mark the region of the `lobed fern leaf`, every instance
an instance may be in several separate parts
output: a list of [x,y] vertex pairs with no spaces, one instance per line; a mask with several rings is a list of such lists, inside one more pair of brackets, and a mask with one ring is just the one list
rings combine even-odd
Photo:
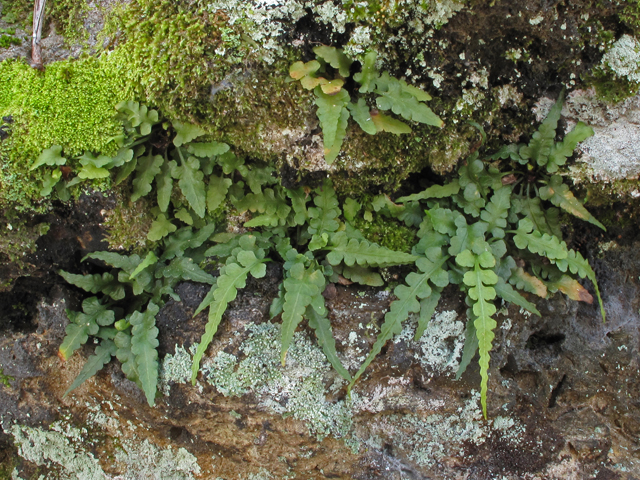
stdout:
[[396,200],[397,203],[406,203],[412,201],[424,200],[432,198],[441,198],[450,197],[458,193],[460,189],[459,181],[456,179],[444,185],[434,185],[417,194],[401,197]]
[[549,173],[557,172],[558,166],[565,165],[567,158],[572,156],[577,144],[585,140],[594,134],[593,129],[582,122],[578,122],[572,130],[564,138],[561,142],[556,143],[552,146],[551,151],[547,160],[546,167]]
[[540,197],[544,200],[549,200],[556,206],[575,216],[591,223],[606,231],[605,226],[589,213],[575,197],[566,184],[562,183],[562,178],[558,175],[553,175],[547,185],[540,189]]
[[414,337],[414,340],[417,341],[421,338],[424,332],[427,328],[441,297],[441,289],[437,287],[432,287],[432,294],[428,297],[420,301],[420,311],[418,319],[418,323]]
[[[114,337],[114,342],[117,348],[115,355],[117,359],[121,362],[121,367],[123,372],[128,379],[139,384],[139,375],[135,355],[131,350],[131,341],[132,337],[129,329],[127,332],[121,331]],[[130,319],[131,315],[126,318]]]
[[154,406],[158,377],[158,354],[156,349],[159,344],[157,337],[159,331],[155,324],[155,318],[159,310],[159,306],[150,301],[145,312],[134,311],[129,320],[132,326],[131,351],[135,356],[135,360],[140,384],[145,394],[149,406]]
[[562,108],[564,101],[564,89],[560,94],[556,102],[538,129],[532,136],[530,143],[526,146],[522,146],[519,150],[519,157],[526,163],[527,160],[532,160],[540,166],[546,166],[549,161],[549,157],[555,144],[554,141],[556,134],[557,125],[560,118]]
[[533,229],[533,224],[528,218],[524,218],[519,222],[519,226],[515,233],[513,240],[516,246],[521,249],[527,249],[533,253],[549,258],[551,260],[557,260],[567,258],[568,252],[566,247],[557,237],[543,233]]
[[406,278],[407,285],[398,285],[394,290],[394,294],[398,299],[391,303],[389,312],[385,313],[385,319],[380,332],[369,354],[350,383],[349,388],[350,390],[372,361],[380,352],[385,343],[402,330],[402,324],[408,317],[410,313],[417,313],[420,309],[420,304],[418,300],[428,298],[433,293],[429,281],[441,288],[445,287],[449,281],[447,272],[442,267],[450,257],[445,255],[432,261],[424,257],[420,257],[416,262],[419,272],[412,272]]
[[115,355],[117,348],[114,342],[108,339],[104,339],[96,348],[94,354],[90,356],[80,372],[71,385],[64,393],[63,398],[67,396],[69,393],[77,388],[103,368],[111,359],[113,355]]
[[150,151],[147,156],[139,158],[136,165],[136,169],[137,173],[136,177],[133,181],[133,192],[131,197],[132,203],[151,192],[152,188],[151,184],[155,177],[161,173],[164,160],[162,156],[158,155],[152,155]]
[[319,295],[324,287],[325,281],[324,275],[320,269],[313,265],[305,269],[304,260],[305,256],[298,256],[289,269],[283,282],[284,286],[284,300],[282,316],[281,343],[281,357],[282,365],[285,366],[286,355],[293,337],[295,330],[302,319],[313,298]]
[[200,362],[215,334],[224,313],[229,303],[235,299],[239,288],[244,288],[249,273],[256,278],[262,278],[266,273],[264,256],[265,252],[255,246],[256,236],[244,236],[239,239],[241,251],[235,256],[229,257],[227,263],[220,271],[220,275],[217,279],[215,284],[196,310],[194,316],[209,306],[208,320],[205,330],[193,359],[191,382],[195,384]]
[[195,156],[189,156],[186,160],[182,159],[181,165],[172,169],[172,176],[180,181],[178,183],[183,194],[187,200],[190,206],[200,218],[204,218],[206,203],[205,184],[203,180],[204,174],[200,169],[200,162]]
[[475,316],[474,325],[478,340],[479,360],[481,380],[481,401],[484,417],[487,418],[487,408],[486,401],[488,386],[488,374],[490,354],[494,337],[493,331],[497,325],[496,321],[492,318],[496,311],[495,305],[491,302],[496,298],[496,292],[493,286],[498,282],[498,276],[491,270],[495,265],[495,259],[491,253],[486,251],[479,255],[474,255],[470,250],[466,250],[456,257],[456,261],[461,267],[474,268],[465,273],[463,279],[464,284],[469,287],[468,296],[473,302],[472,308]]
[[323,133],[325,160],[330,165],[336,158],[345,135],[349,115],[349,111],[347,107],[350,99],[348,92],[341,90],[337,93],[333,95],[325,94],[319,86],[314,90],[316,97],[317,113]]
[[388,72],[384,72],[376,81],[376,87],[375,91],[379,96],[376,100],[378,108],[382,110],[390,110],[406,119],[438,127],[442,127],[444,123],[433,111],[421,102],[432,99],[426,92],[406,84],[403,80],[399,80],[389,76]]
[[74,351],[87,342],[89,335],[97,335],[100,326],[108,326],[113,324],[115,320],[115,316],[114,312],[104,305],[102,305],[97,297],[91,297],[84,300],[82,304],[83,312],[74,312],[67,310],[70,321],[66,328],[66,335],[59,349],[58,355],[62,360],[66,360],[72,355]]
[[357,263],[358,265],[363,266],[382,267],[386,266],[413,263],[417,259],[415,256],[401,252],[397,252],[370,242],[353,238],[349,238],[345,232],[338,232],[330,236],[330,241],[327,247],[330,251],[326,258],[331,265],[338,265],[341,261],[350,267]]
[[339,203],[334,189],[330,180],[326,179],[321,187],[315,190],[315,195],[313,201],[316,206],[308,208],[308,213],[310,218],[308,231],[312,234],[317,234],[327,232],[336,232],[339,227],[338,218],[341,212],[339,207]]
[[353,62],[344,54],[342,49],[322,45],[313,48],[315,55],[323,60],[334,68],[337,69],[342,77],[349,77],[349,68]]
[[327,359],[338,373],[349,382],[352,380],[350,374],[342,364],[337,353],[335,343],[330,321],[327,316],[327,312],[324,303],[324,297],[320,294],[313,297],[309,306],[307,307],[305,315],[308,320],[309,326],[313,329]]
[[101,292],[109,296],[114,300],[122,300],[125,296],[125,292],[124,288],[111,273],[96,274],[90,275],[81,275],[73,274],[60,270],[59,273],[67,282],[77,286],[88,292],[93,293]]

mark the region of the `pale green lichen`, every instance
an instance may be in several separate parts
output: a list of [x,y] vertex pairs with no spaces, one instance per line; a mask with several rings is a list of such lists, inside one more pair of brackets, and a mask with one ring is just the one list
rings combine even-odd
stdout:
[[624,35],[618,39],[608,51],[602,56],[601,65],[604,67],[608,67],[613,73],[619,77],[625,78],[634,83],[640,83],[640,43],[635,37],[628,35]]
[[417,322],[407,322],[401,334],[394,338],[394,342],[405,341],[414,351],[415,357],[419,362],[427,376],[432,377],[437,375],[450,374],[457,372],[464,343],[464,323],[458,320],[458,314],[454,311],[442,311],[434,315],[424,333],[418,341],[413,341]]
[[[95,457],[84,449],[82,445],[82,440],[84,433],[72,427],[68,427],[64,433],[25,426],[13,425],[10,430],[18,447],[18,452],[21,457],[40,466],[45,466],[67,478],[77,478],[85,480],[103,480],[107,478]],[[51,427],[56,427],[57,423]]]
[[116,461],[126,466],[125,473],[119,477],[123,480],[151,479],[160,480],[192,480],[202,472],[195,457],[183,448],[179,448],[175,453],[171,448],[161,449],[145,439],[144,443],[128,441],[123,443],[123,451],[116,452]]
[[[54,422],[48,429],[14,425],[6,432],[12,434],[20,457],[39,466],[47,467],[47,476],[42,476],[42,480],[55,479],[105,480],[111,477],[104,473],[97,459],[88,449],[100,449],[102,430],[110,426],[121,432],[123,426],[112,417],[108,417],[100,412],[89,417],[87,423],[100,430],[91,434],[86,428],[77,428],[65,420]],[[115,472],[123,472],[117,478],[124,480],[135,480],[150,478],[161,480],[192,480],[201,473],[196,457],[183,448],[175,449],[158,447],[148,440],[120,439],[120,448],[115,454],[115,461],[109,465]],[[14,477],[18,478],[19,473],[15,470]]]
[[191,379],[192,356],[197,348],[197,344],[193,344],[189,353],[184,347],[176,345],[174,355],[168,354],[164,357],[160,367],[158,388],[167,397],[170,393],[170,388],[172,383],[185,384]]
[[266,323],[258,325],[247,325],[248,336],[239,347],[245,357],[239,361],[235,355],[220,352],[202,366],[205,378],[221,393],[228,396],[237,396],[251,392],[258,398],[259,404],[274,413],[293,417],[305,423],[311,433],[321,438],[330,435],[338,438],[349,437],[352,423],[350,410],[345,401],[329,402],[325,395],[325,380],[332,382],[341,382],[317,345],[300,332],[296,333],[292,344],[287,354],[285,367],[280,365],[280,325]]

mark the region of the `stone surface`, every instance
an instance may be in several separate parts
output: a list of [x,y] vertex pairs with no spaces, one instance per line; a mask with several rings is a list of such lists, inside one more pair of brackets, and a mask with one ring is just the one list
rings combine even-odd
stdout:
[[[190,349],[205,325],[202,316],[189,320],[205,289],[195,284],[183,283],[177,289],[183,301],[168,303],[160,313],[163,393],[153,408],[148,407],[141,391],[112,364],[66,397],[64,392],[84,363],[89,346],[64,363],[54,355],[61,340],[65,305],[76,300],[72,292],[57,285],[38,304],[35,330],[5,332],[0,342],[0,363],[14,380],[0,390],[3,441],[15,444],[19,455],[11,462],[20,478],[29,478],[34,471],[58,472],[66,478],[221,478],[494,479],[639,478],[640,469],[637,446],[640,423],[638,353],[640,334],[640,261],[637,242],[605,252],[595,262],[608,317],[604,324],[595,305],[578,304],[559,296],[537,303],[543,318],[525,315],[512,305],[500,310],[490,373],[489,421],[483,420],[479,407],[477,366],[471,365],[458,383],[453,378],[461,344],[459,320],[464,309],[456,292],[447,290],[424,341],[414,342],[411,323],[387,348],[347,398],[344,382],[330,367],[306,327],[296,334],[285,368],[279,366],[278,325],[267,322],[266,311],[274,293],[271,281],[249,285],[233,304],[208,353],[197,386],[190,386]],[[328,302],[341,358],[354,369],[371,346],[390,298],[385,291],[337,286]]]

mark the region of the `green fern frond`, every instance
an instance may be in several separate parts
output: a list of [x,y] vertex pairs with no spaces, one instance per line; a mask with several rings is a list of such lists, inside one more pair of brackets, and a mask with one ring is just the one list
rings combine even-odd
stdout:
[[488,252],[484,252],[480,255],[474,255],[470,250],[466,250],[456,257],[456,261],[461,267],[474,268],[465,273],[463,279],[464,284],[469,287],[468,296],[473,302],[472,308],[475,316],[474,325],[478,340],[479,360],[481,379],[481,401],[484,417],[487,418],[487,408],[486,401],[488,386],[488,373],[491,347],[494,336],[493,331],[497,325],[496,321],[492,318],[496,311],[496,307],[492,302],[496,296],[496,292],[493,286],[498,282],[498,277],[493,270],[489,270],[495,266],[495,258]]
[[208,320],[205,330],[193,359],[191,382],[195,383],[201,359],[206,351],[216,332],[229,303],[236,298],[238,289],[245,287],[247,277],[250,273],[256,278],[262,278],[266,273],[264,262],[265,251],[255,246],[256,238],[252,236],[244,236],[239,239],[241,251],[234,256],[228,258],[226,265],[222,268],[215,284],[196,310],[194,316],[209,306]]
[[113,340],[105,339],[96,347],[94,354],[90,356],[80,372],[71,385],[64,393],[63,398],[67,396],[69,393],[77,388],[103,368],[111,359],[113,355],[115,355],[117,348]]
[[408,317],[410,313],[416,313],[420,311],[420,303],[417,299],[425,299],[432,295],[432,288],[428,282],[433,282],[437,287],[444,288],[448,283],[448,272],[442,268],[450,256],[442,256],[434,261],[421,257],[415,262],[420,272],[412,272],[405,279],[407,285],[398,285],[394,290],[394,295],[398,298],[390,304],[390,311],[386,313],[384,323],[371,351],[350,383],[350,390],[372,361],[380,352],[385,343],[402,330],[402,324]]
[[137,311],[132,314],[129,320],[132,326],[131,351],[135,356],[135,359],[140,385],[144,392],[149,406],[154,406],[158,377],[158,357],[157,348],[159,344],[157,337],[159,331],[155,324],[155,318],[159,310],[159,306],[150,301],[144,313]]
[[284,367],[286,359],[286,355],[293,337],[294,332],[304,315],[313,298],[319,295],[324,287],[325,281],[324,275],[320,269],[313,265],[307,268],[305,268],[303,255],[299,257],[288,270],[285,278],[283,282],[285,291],[282,318],[281,341],[281,360]]
[[320,294],[313,297],[309,306],[307,307],[305,315],[308,320],[309,326],[314,330],[319,343],[328,360],[334,368],[343,378],[349,382],[352,380],[350,374],[342,364],[338,356],[335,345],[335,340],[324,302],[324,297]]
[[417,259],[415,256],[401,252],[397,252],[367,241],[351,238],[344,232],[338,232],[330,236],[330,241],[326,248],[331,251],[326,258],[331,265],[337,265],[342,261],[348,266],[352,266],[356,263],[361,266],[383,267],[386,266],[413,263]]

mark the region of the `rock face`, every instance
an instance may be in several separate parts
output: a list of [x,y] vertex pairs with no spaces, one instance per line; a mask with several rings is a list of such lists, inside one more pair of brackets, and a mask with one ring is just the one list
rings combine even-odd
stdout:
[[[129,89],[142,101],[157,102],[169,121],[199,122],[211,135],[274,170],[274,182],[292,187],[318,185],[330,173],[341,196],[406,193],[421,182],[435,183],[482,146],[468,120],[488,134],[488,147],[529,141],[530,123],[543,119],[563,86],[569,89],[558,136],[582,120],[595,130],[561,172],[595,200],[609,231],[562,220],[566,242],[587,257],[597,276],[608,319],[603,323],[598,307],[557,295],[536,302],[540,318],[506,302],[498,305],[489,373],[488,418],[483,418],[480,402],[480,369],[474,359],[459,380],[455,378],[462,359],[468,308],[460,291],[447,286],[423,336],[415,341],[416,317],[394,336],[351,390],[327,360],[306,320],[297,329],[283,365],[280,358],[280,318],[270,319],[270,307],[283,277],[283,265],[270,261],[263,279],[250,279],[231,304],[203,360],[195,386],[190,383],[192,359],[207,322],[206,313],[194,314],[210,286],[182,280],[156,317],[160,375],[154,407],[115,359],[77,389],[66,392],[95,349],[87,344],[65,362],[57,356],[72,310],[77,312],[86,294],[57,275],[60,269],[77,271],[85,254],[106,249],[144,251],[152,242],[145,236],[158,212],[147,198],[132,204],[126,182],[116,189],[97,178],[73,199],[26,206],[43,181],[0,151],[1,172],[0,227],[7,231],[0,240],[0,455],[0,479],[195,479],[232,480],[303,479],[640,480],[640,239],[637,234],[640,114],[637,5],[633,2],[482,2],[444,1],[408,2],[229,1],[169,2],[180,13],[163,18],[164,3],[154,0],[89,3],[83,17],[89,44],[72,46],[56,33],[55,20],[43,42],[46,63],[77,56],[96,47],[105,18],[126,29],[127,39],[111,24],[112,44],[133,45],[129,60],[110,51],[116,67],[140,82]],[[442,130],[412,123],[413,132],[405,137],[380,132],[374,137],[350,126],[338,161],[327,166],[314,96],[282,79],[293,60],[310,61],[318,44],[336,45],[362,64],[367,50],[377,50],[379,66],[434,95],[429,104],[446,123]],[[324,294],[340,361],[353,375],[372,349],[393,296],[388,288],[359,286],[329,283]],[[13,127],[26,138],[44,106],[34,102],[1,119],[0,138],[5,141]],[[28,32],[16,30],[21,43],[0,52],[0,61],[29,57]],[[231,232],[249,219],[232,209],[224,211]],[[194,221],[176,186],[175,191],[183,224]],[[53,84],[71,85],[72,68],[64,67]],[[166,133],[152,147],[164,153],[170,141]],[[92,260],[82,268],[89,273],[102,272],[100,263]],[[384,280],[399,282],[398,270],[388,269]],[[107,13],[113,7],[124,23],[119,24]],[[344,84],[357,97],[353,77]],[[126,17],[129,2],[138,18]],[[159,44],[171,53],[159,58]]]
[[[0,388],[5,471],[26,479],[47,471],[47,478],[261,478],[452,479],[537,478],[542,479],[591,478],[634,479],[640,475],[637,451],[640,417],[638,368],[640,264],[637,242],[614,242],[594,260],[608,316],[603,324],[596,306],[580,304],[559,296],[537,303],[543,318],[523,314],[513,305],[500,310],[490,372],[489,421],[483,420],[475,390],[480,382],[477,367],[471,366],[458,382],[453,379],[460,359],[465,308],[455,290],[447,291],[422,340],[413,341],[415,324],[410,324],[391,343],[347,398],[344,382],[331,368],[306,326],[296,334],[284,368],[279,363],[279,324],[268,322],[268,310],[281,271],[273,264],[266,278],[248,285],[232,305],[206,359],[196,387],[189,384],[192,348],[204,328],[203,316],[191,316],[208,289],[198,284],[184,283],[176,288],[181,301],[169,301],[158,316],[161,359],[160,396],[153,409],[147,406],[143,393],[112,364],[69,395],[63,394],[83,366],[85,353],[63,362],[55,355],[68,321],[64,309],[78,302],[75,290],[56,284],[38,303],[34,323],[4,332],[0,344],[0,361],[9,384]],[[335,286],[326,294],[340,356],[347,367],[357,366],[371,347],[391,297],[383,290]]]

